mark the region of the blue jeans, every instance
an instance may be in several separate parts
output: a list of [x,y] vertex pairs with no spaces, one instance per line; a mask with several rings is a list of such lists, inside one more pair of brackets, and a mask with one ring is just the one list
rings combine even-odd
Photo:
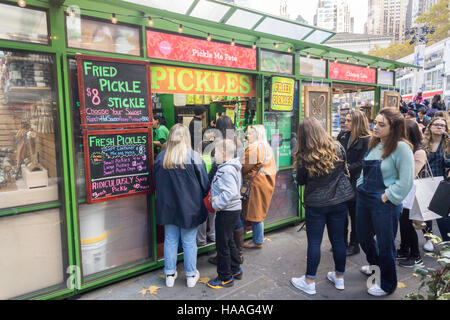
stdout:
[[306,228],[308,245],[307,252],[307,267],[306,278],[315,279],[317,270],[320,262],[321,254],[320,249],[325,225],[327,226],[328,236],[332,245],[333,251],[333,257],[335,264],[335,268],[336,274],[343,275],[345,271],[346,257],[346,249],[344,237],[347,208],[347,203],[342,203],[337,205],[318,208],[306,207]]
[[264,242],[264,223],[262,222],[252,222],[252,238],[254,243],[257,244],[263,244]]
[[186,276],[195,276],[196,272],[197,252],[196,235],[197,237],[197,228],[188,229],[184,229],[174,225],[165,225],[164,254],[165,266],[164,271],[166,275],[174,274],[176,270],[178,247],[180,236],[183,248],[184,260],[184,264]]
[[[402,211],[402,205],[394,205],[390,202],[384,203],[381,200],[381,194],[373,195],[367,195],[361,192],[358,192],[356,208],[356,224],[357,236],[362,249],[366,254],[367,260],[370,265],[378,265],[381,273],[380,286],[387,293],[393,293],[397,287],[396,260],[396,254],[395,239],[398,229],[399,218]],[[376,240],[373,238],[376,234]]]

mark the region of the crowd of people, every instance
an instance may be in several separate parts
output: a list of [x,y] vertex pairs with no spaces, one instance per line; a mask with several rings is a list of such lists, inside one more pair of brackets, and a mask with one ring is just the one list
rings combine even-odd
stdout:
[[[325,226],[331,243],[335,268],[326,275],[338,290],[343,290],[346,257],[364,251],[368,264],[359,268],[363,274],[372,275],[372,266],[379,266],[381,281],[368,289],[368,294],[382,296],[393,293],[397,287],[396,266],[409,267],[423,264],[420,254],[415,221],[410,220],[408,209],[403,209],[403,202],[410,192],[416,178],[424,169],[427,162],[434,176],[449,177],[450,157],[449,121],[447,111],[436,111],[425,123],[422,108],[416,103],[410,110],[383,108],[373,121],[373,132],[365,114],[357,109],[347,113],[339,137],[335,141],[316,118],[304,118],[299,125],[293,157],[297,183],[304,187],[303,204],[305,209],[307,240],[307,258],[306,273],[300,277],[292,277],[291,282],[294,287],[308,294],[316,294],[315,281],[321,255],[320,247]],[[245,146],[237,138],[231,119],[223,114],[211,126],[212,134],[204,133],[203,137],[210,137],[195,146],[192,137],[201,126],[202,112],[198,110],[189,127],[176,123],[170,130],[166,138],[158,141],[163,147],[154,162],[153,173],[157,201],[156,210],[157,224],[164,226],[164,250],[166,285],[172,287],[177,276],[176,264],[179,242],[183,248],[187,287],[194,287],[200,276],[196,267],[197,247],[210,240],[216,242],[217,255],[208,261],[217,265],[217,277],[207,283],[208,287],[216,289],[233,286],[234,281],[243,279],[243,248],[260,249],[264,246],[264,223],[275,187],[276,165],[273,151],[267,140],[266,130],[263,125],[248,126]],[[447,242],[450,231],[450,218],[444,217],[437,220],[441,237]],[[252,240],[244,243],[244,233],[251,224]],[[432,224],[429,220],[423,234],[432,232]],[[394,244],[400,228],[400,249]],[[409,117],[410,111],[416,112],[414,117]],[[428,241],[423,249],[430,250]],[[161,125],[156,123],[155,130]]]

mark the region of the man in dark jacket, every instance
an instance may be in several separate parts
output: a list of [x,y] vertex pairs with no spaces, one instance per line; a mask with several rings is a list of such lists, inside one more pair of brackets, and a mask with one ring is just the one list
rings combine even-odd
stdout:
[[194,110],[194,117],[191,121],[189,125],[189,129],[191,137],[191,145],[192,149],[196,151],[201,152],[202,134],[202,121],[205,111],[205,109],[201,106],[197,106]]

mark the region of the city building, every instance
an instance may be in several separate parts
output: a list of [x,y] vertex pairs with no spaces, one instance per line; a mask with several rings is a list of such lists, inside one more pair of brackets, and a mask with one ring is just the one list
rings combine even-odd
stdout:
[[441,0],[411,0],[411,15],[410,26],[414,25],[414,21],[422,14],[427,12],[433,5],[437,4]]
[[384,35],[388,35],[392,37],[394,41],[405,42],[405,31],[410,27],[411,15],[411,0],[369,0],[368,7],[368,17],[365,29],[365,32],[369,34]]
[[[450,37],[425,48],[423,61],[424,83],[416,83],[418,78],[417,71],[413,71],[409,68],[397,71],[396,76],[396,85],[400,90],[401,95],[405,101],[411,100],[422,85],[424,86],[423,95],[425,99],[431,99],[436,94],[441,94],[448,109],[450,104]],[[417,54],[412,54],[398,60],[405,63],[419,64]]]
[[332,0],[320,0],[316,13],[314,17],[314,25],[322,28],[332,30],[336,32],[345,32],[349,33],[353,32],[354,26],[354,18],[350,17],[350,13],[349,8],[347,3],[341,0],[340,1]]
[[392,42],[392,37],[387,35],[358,34],[348,33],[337,33],[336,35],[326,42],[326,44],[332,47],[366,54],[377,46],[381,48],[388,47]]

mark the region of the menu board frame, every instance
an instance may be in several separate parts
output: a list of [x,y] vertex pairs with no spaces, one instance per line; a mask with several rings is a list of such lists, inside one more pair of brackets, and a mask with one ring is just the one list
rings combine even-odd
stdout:
[[[77,63],[78,83],[79,91],[80,107],[81,129],[102,129],[124,128],[147,127],[152,126],[153,121],[153,117],[151,103],[152,103],[151,92],[151,78],[150,65],[149,61],[137,60],[133,60],[117,58],[102,57],[89,55],[76,54],[75,56]],[[82,63],[86,60],[91,60],[95,61],[127,64],[144,65],[146,70],[147,90],[147,99],[148,103],[147,107],[149,118],[149,122],[133,123],[116,122],[114,123],[100,123],[94,124],[86,122],[85,88],[84,87],[83,70]]]
[[317,119],[318,118],[314,115],[318,112],[314,111],[318,109],[313,106],[310,106],[310,97],[312,97],[314,93],[325,94],[325,99],[324,103],[319,106],[319,108],[323,107],[325,110],[326,121],[325,122],[326,127],[323,128],[329,133],[331,129],[331,106],[330,108],[331,89],[330,87],[314,86],[305,86],[304,89],[305,94],[304,103],[304,113],[305,111],[304,117],[313,117]]
[[[147,194],[153,191],[152,173],[153,161],[153,149],[152,151],[153,146],[151,138],[151,128],[134,128],[132,129],[125,129],[103,130],[84,130],[83,133],[84,162],[85,166],[86,199],[87,203],[95,203],[117,199],[143,194]],[[148,138],[147,142],[148,144],[148,150],[147,154],[149,173],[149,189],[144,191],[133,192],[129,193],[105,197],[97,199],[92,198],[91,179],[91,173],[89,147],[89,136],[94,135],[124,134],[125,133],[146,133]]]
[[[291,77],[281,76],[273,76],[271,77],[270,98],[270,102],[269,106],[271,111],[282,112],[291,112],[294,110],[295,90],[295,78]],[[292,96],[292,101],[291,106],[274,105],[273,101],[275,88],[274,87],[274,82],[277,82],[277,80],[282,81],[288,81],[293,82],[288,84],[292,85],[291,92],[292,93],[282,92],[278,92],[277,96],[283,96],[287,97]]]

